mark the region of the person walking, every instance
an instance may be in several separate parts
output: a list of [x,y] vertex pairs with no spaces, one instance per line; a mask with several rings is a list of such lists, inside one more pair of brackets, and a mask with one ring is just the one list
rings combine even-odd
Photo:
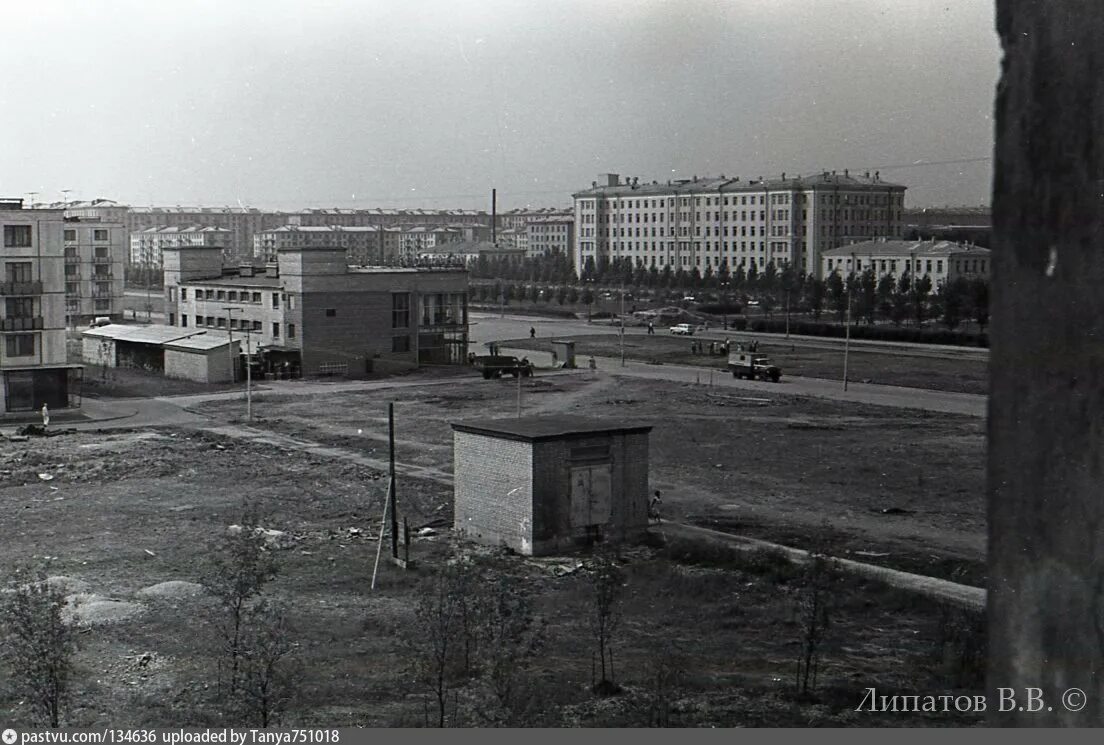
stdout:
[[654,323],[650,321],[648,322],[647,333],[650,335],[654,335]]
[[535,327],[531,327],[529,331],[530,333],[530,339],[535,338],[536,334]]

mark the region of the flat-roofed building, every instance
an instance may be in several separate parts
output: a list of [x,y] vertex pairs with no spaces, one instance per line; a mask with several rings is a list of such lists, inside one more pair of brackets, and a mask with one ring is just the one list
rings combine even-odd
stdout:
[[909,274],[915,277],[929,276],[935,288],[947,281],[959,278],[988,280],[991,269],[991,253],[989,249],[948,241],[917,241],[881,240],[858,243],[825,251],[822,257],[822,277],[835,273],[846,276],[853,272],[873,271],[878,279],[885,275],[899,276]]
[[139,231],[130,235],[130,264],[161,268],[163,263],[162,253],[167,248],[187,246],[196,247],[218,247],[226,261],[233,261],[234,254],[231,247],[233,235],[231,231],[223,228],[197,225],[160,226]]
[[623,181],[618,174],[604,174],[603,181],[575,194],[574,266],[580,274],[588,264],[625,259],[635,266],[690,272],[754,266],[761,272],[770,264],[779,268],[788,265],[803,273],[820,274],[820,255],[829,249],[882,237],[896,239],[903,235],[902,215],[905,186],[883,181],[878,173],[852,174],[846,170],[841,174],[834,172],[770,179],[710,178],[641,183],[636,178]]
[[67,363],[64,230],[66,226],[63,209],[24,209],[21,199],[0,199],[0,314],[0,415],[37,411],[45,404],[51,409],[62,409],[78,405],[80,366]]
[[126,231],[122,224],[101,222],[95,219],[67,218],[63,229],[64,257],[64,274],[67,326],[85,325],[96,318],[106,317],[112,320],[121,320],[124,314],[124,276],[128,247],[125,239]]

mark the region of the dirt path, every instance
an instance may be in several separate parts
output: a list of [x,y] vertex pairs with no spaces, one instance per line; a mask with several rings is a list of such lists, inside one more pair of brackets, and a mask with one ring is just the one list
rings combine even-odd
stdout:
[[[986,599],[986,590],[940,579],[896,570],[839,557],[836,562],[850,573],[878,580],[897,588],[913,591],[928,597],[974,610],[984,610]],[[311,441],[237,425],[224,424],[200,428],[205,431],[228,437],[248,440],[281,448],[298,450],[311,454],[355,463],[384,471],[388,470],[388,461],[335,447],[327,446]],[[681,523],[666,522],[659,528],[659,532],[674,533],[698,540],[715,540],[746,549],[768,549],[782,552],[794,561],[805,561],[808,552],[779,544]],[[403,475],[432,481],[452,487],[453,476],[441,469],[396,463],[396,470]],[[607,381],[595,381],[602,386],[609,385]],[[583,390],[593,392],[593,387],[589,386]]]

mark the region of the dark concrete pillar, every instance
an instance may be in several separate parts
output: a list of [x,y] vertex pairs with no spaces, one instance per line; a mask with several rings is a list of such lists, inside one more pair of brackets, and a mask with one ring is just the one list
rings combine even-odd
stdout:
[[[997,24],[1005,55],[996,103],[996,136],[993,204],[994,263],[988,477],[990,597],[989,709],[996,724],[1101,726],[1104,720],[1104,347],[1104,4],[1096,0],[997,0]],[[1016,688],[1016,708],[1007,713],[994,712],[998,687]],[[1027,711],[1027,688],[1043,688],[1042,711]]]

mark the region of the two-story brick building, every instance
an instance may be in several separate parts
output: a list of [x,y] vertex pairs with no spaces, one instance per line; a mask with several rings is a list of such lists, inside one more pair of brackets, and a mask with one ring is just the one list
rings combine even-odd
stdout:
[[166,319],[170,326],[225,330],[228,336],[244,334],[272,372],[287,364],[305,375],[340,375],[358,379],[374,371],[404,370],[423,364],[459,364],[465,362],[467,345],[467,273],[462,267],[349,267],[345,247],[302,246],[279,249],[278,260],[261,267],[222,268],[220,250],[204,247],[181,247],[164,251]]

